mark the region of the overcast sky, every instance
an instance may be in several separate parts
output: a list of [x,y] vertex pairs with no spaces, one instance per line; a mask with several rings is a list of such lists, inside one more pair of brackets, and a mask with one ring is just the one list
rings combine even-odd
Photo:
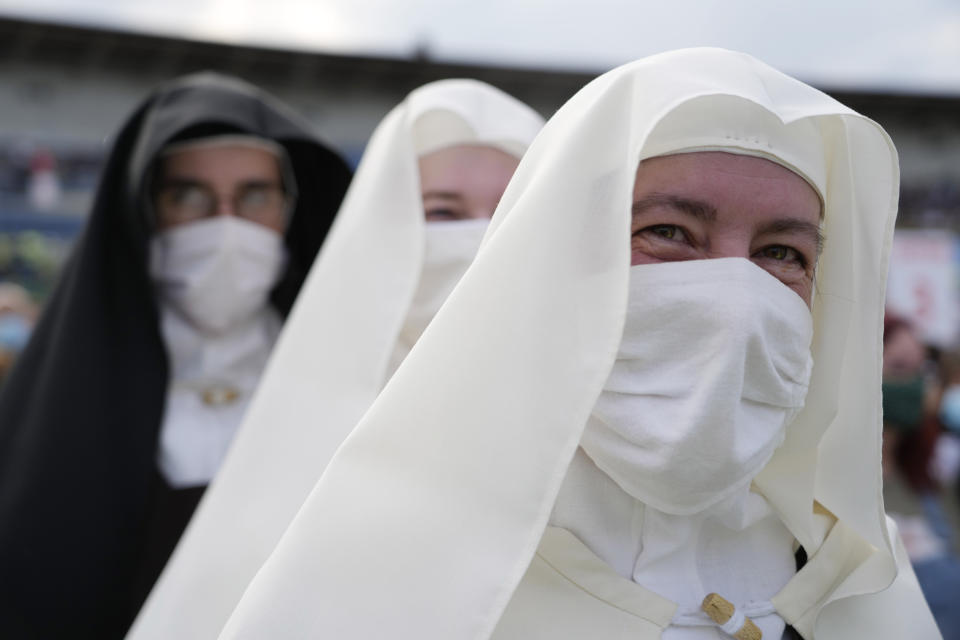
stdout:
[[330,52],[407,57],[419,46],[437,60],[593,71],[600,71],[648,54],[684,46],[711,45],[746,51],[783,70],[811,82],[830,87],[933,92],[960,95],[960,0],[579,0],[174,0],[0,0],[0,13],[12,15],[144,31],[198,39]]

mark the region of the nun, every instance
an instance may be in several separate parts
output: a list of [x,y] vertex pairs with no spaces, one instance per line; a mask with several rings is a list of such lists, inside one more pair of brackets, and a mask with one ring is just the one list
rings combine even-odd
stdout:
[[216,638],[249,583],[279,540],[333,455],[410,351],[474,257],[491,217],[522,155],[544,122],[529,106],[485,83],[462,78],[432,82],[413,91],[384,118],[373,133],[330,235],[285,326],[247,416],[225,462],[130,633],[129,639]]
[[207,73],[181,78],[157,90],[134,111],[113,142],[87,224],[30,341],[0,392],[0,636],[22,638],[88,637],[119,638],[127,630],[222,459],[247,406],[283,322],[320,247],[351,176],[342,158],[318,139],[306,122],[270,96],[238,79]]
[[552,117],[520,163],[474,261],[418,343],[332,460],[224,628],[221,639],[283,638],[606,639],[715,640],[737,638],[832,640],[940,638],[893,525],[883,514],[880,466],[880,381],[884,283],[898,194],[898,163],[893,143],[880,127],[824,94],[744,54],[715,49],[688,49],[652,56],[610,71],[587,85]]

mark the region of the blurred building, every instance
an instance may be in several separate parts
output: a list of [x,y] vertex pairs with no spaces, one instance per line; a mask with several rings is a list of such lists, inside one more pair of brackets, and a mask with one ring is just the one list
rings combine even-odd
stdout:
[[100,148],[136,104],[156,85],[177,76],[201,70],[214,70],[242,77],[278,96],[312,121],[326,139],[356,162],[375,124],[412,88],[436,79],[467,76],[480,79],[502,88],[549,115],[592,76],[578,73],[546,73],[541,71],[439,64],[425,58],[410,60],[350,57],[208,43],[145,35],[0,18],[0,145],[18,154],[38,145],[74,156]]
[[[0,235],[37,231],[51,240],[51,253],[59,254],[80,227],[91,198],[109,138],[139,100],[160,82],[197,70],[216,70],[242,77],[285,100],[315,124],[324,138],[356,163],[375,124],[412,88],[434,79],[468,76],[497,85],[548,116],[596,74],[441,63],[430,59],[427,50],[416,52],[412,59],[357,57],[211,43],[94,28],[0,18]],[[902,170],[901,225],[960,229],[960,95],[912,95],[889,92],[854,92],[827,86],[826,92],[884,125],[900,149]],[[0,254],[0,279],[4,278],[3,258]]]

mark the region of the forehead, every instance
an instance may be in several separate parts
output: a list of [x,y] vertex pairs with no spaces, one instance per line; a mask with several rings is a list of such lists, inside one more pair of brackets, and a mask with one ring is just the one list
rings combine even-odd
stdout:
[[189,178],[208,181],[258,179],[277,179],[280,173],[278,158],[272,153],[264,149],[240,145],[226,145],[222,146],[199,147],[180,150],[165,156],[162,161],[163,172],[166,177]]
[[421,155],[418,161],[421,179],[424,186],[443,186],[452,187],[474,183],[501,183],[504,176],[509,179],[519,163],[518,158],[502,150],[490,146],[474,145],[456,145]]
[[662,156],[644,160],[639,165],[634,186],[634,200],[653,194],[685,197],[702,201],[718,209],[730,209],[743,212],[761,209],[796,216],[819,218],[821,206],[819,196],[806,180],[787,168],[764,158],[717,151],[707,151]]

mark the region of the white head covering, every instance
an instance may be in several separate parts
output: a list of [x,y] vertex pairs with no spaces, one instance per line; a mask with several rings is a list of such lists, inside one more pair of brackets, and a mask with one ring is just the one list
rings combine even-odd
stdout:
[[373,135],[326,242],[285,325],[246,418],[221,468],[128,637],[133,638],[211,638],[217,635],[252,577],[266,559],[335,451],[383,386],[402,326],[417,289],[424,257],[425,223],[417,162],[419,156],[444,147],[462,144],[492,146],[519,157],[543,125],[543,119],[526,105],[483,82],[462,79],[434,82],[416,90],[386,116]]
[[[814,500],[833,513],[846,534],[863,542],[865,559],[834,590],[817,626],[817,638],[894,637],[925,613],[908,607],[876,618],[906,620],[874,635],[854,632],[873,612],[870,598],[849,598],[885,589],[896,576],[894,539],[885,525],[880,490],[880,358],[885,273],[896,208],[898,168],[894,146],[882,129],[829,97],[745,55],[714,49],[691,49],[657,55],[613,70],[587,85],[553,116],[524,158],[504,196],[476,260],[404,363],[338,452],[275,551],[245,594],[221,638],[408,638],[481,639],[489,637],[530,562],[586,422],[615,359],[624,323],[630,255],[629,231],[632,189],[640,156],[709,148],[735,149],[772,158],[799,171],[823,193],[826,246],[819,262],[812,351],[815,364],[806,403],[779,450],[755,481],[792,533],[812,556],[824,538],[814,513]],[[653,128],[675,121],[678,137],[664,136],[656,150],[644,149]],[[897,593],[920,593],[909,583]]]

